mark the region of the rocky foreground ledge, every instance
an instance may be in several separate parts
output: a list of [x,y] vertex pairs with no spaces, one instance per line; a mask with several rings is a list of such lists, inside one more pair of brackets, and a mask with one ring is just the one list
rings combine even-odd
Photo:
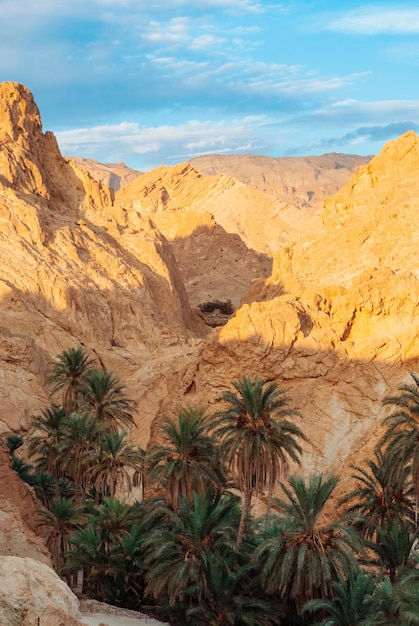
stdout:
[[0,561],[0,626],[138,626],[146,624],[150,626],[156,626],[163,623],[153,619],[144,614],[133,611],[122,609],[91,600],[80,600],[49,566],[33,559],[13,556],[1,556]]

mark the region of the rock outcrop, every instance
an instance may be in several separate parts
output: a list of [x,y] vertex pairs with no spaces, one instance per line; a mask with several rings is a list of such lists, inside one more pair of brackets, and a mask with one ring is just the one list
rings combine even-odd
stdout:
[[35,497],[33,490],[19,478],[18,474],[12,470],[9,456],[2,441],[0,439],[0,557],[7,556],[28,557],[51,566],[51,560],[49,552],[46,547],[45,529],[40,527],[37,511],[39,504]]
[[79,609],[79,602],[77,598],[51,568],[44,564],[29,558],[7,557],[0,557],[0,626],[83,626]]
[[87,159],[75,156],[73,157],[65,157],[72,165],[88,172],[94,180],[99,182],[116,191],[124,187],[137,178],[142,172],[133,169],[126,166],[125,163],[101,163],[93,159]]

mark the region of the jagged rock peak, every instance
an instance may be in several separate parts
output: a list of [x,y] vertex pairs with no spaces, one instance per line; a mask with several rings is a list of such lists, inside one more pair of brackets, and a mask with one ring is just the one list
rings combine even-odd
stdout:
[[39,138],[42,133],[42,125],[39,110],[35,102],[32,94],[24,85],[14,82],[4,82],[0,84],[0,139],[2,143],[12,141],[29,150],[31,140]]
[[396,139],[386,143],[381,152],[355,174],[348,183],[344,186],[332,197],[325,201],[322,218],[325,225],[330,228],[340,227],[349,217],[354,216],[357,221],[361,216],[371,220],[371,207],[374,206],[379,212],[383,208],[387,209],[398,197],[402,195],[401,190],[407,190],[408,193],[417,187],[417,173],[419,166],[419,137],[411,130]]

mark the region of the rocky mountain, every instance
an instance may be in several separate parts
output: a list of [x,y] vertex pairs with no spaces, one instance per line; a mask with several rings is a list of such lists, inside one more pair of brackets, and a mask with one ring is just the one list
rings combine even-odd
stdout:
[[119,163],[101,163],[93,159],[87,159],[75,156],[71,157],[66,156],[66,160],[71,162],[74,165],[90,174],[94,180],[98,181],[116,191],[127,185],[140,175],[141,172],[128,167],[123,162]]
[[[145,446],[157,436],[159,419],[186,406],[201,405],[217,410],[221,392],[246,373],[277,381],[303,416],[302,427],[307,437],[301,471],[332,470],[348,477],[350,465],[369,454],[377,437],[383,397],[393,390],[417,367],[419,344],[416,316],[418,303],[418,264],[416,215],[418,194],[419,138],[411,132],[388,144],[372,160],[342,155],[296,160],[259,160],[247,155],[234,166],[235,158],[199,159],[173,167],[162,167],[140,175],[116,193],[75,162],[62,157],[52,133],[43,131],[39,111],[28,89],[15,83],[1,83],[0,88],[0,383],[0,434],[26,433],[32,416],[49,404],[45,373],[53,356],[79,343],[126,384],[129,395],[139,401],[133,439]],[[231,300],[236,310],[225,325],[211,329],[199,315],[198,305],[212,300]]]
[[304,474],[317,470],[332,471],[348,477],[351,464],[368,457],[377,438],[380,419],[384,413],[382,398],[393,391],[419,366],[419,329],[417,321],[419,299],[417,229],[418,192],[419,138],[411,132],[386,145],[381,153],[360,169],[338,193],[324,203],[321,231],[302,235],[291,244],[277,249],[270,278],[254,282],[236,315],[225,326],[212,332],[200,346],[195,362],[188,365],[176,379],[177,397],[172,396],[172,405],[183,403],[200,404],[209,400],[211,408],[217,407],[217,399],[228,383],[246,373],[278,381],[287,391],[291,402],[303,415],[302,427],[308,436],[301,469]]

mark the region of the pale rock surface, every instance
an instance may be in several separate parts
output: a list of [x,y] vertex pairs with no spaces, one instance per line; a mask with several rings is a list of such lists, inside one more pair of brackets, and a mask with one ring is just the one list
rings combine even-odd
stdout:
[[144,174],[116,195],[116,204],[123,207],[136,207],[140,212],[149,216],[171,243],[192,306],[209,301],[230,299],[236,307],[254,280],[268,277],[271,272],[272,257],[278,248],[296,237],[297,233],[318,231],[321,227],[320,214],[324,198],[335,192],[349,180],[351,174],[368,161],[370,157],[331,154],[318,157],[273,159],[268,157],[249,155],[226,156],[212,155],[197,158],[174,167],[161,167]]
[[83,626],[79,609],[79,602],[77,598],[50,567],[33,559],[8,556],[0,558],[0,626]]
[[65,158],[73,165],[88,172],[94,180],[98,181],[116,191],[122,188],[137,178],[142,172],[133,169],[126,166],[125,163],[101,163],[96,160],[74,156],[72,157],[66,156]]
[[248,154],[244,155],[206,155],[191,159],[189,163],[207,175],[225,174],[283,202],[287,208],[285,212],[298,228],[306,225],[309,217],[320,214],[324,199],[328,198],[338,191],[359,168],[369,162],[373,156],[362,157],[357,155],[331,153],[320,156],[296,157],[282,157],[278,158]]

